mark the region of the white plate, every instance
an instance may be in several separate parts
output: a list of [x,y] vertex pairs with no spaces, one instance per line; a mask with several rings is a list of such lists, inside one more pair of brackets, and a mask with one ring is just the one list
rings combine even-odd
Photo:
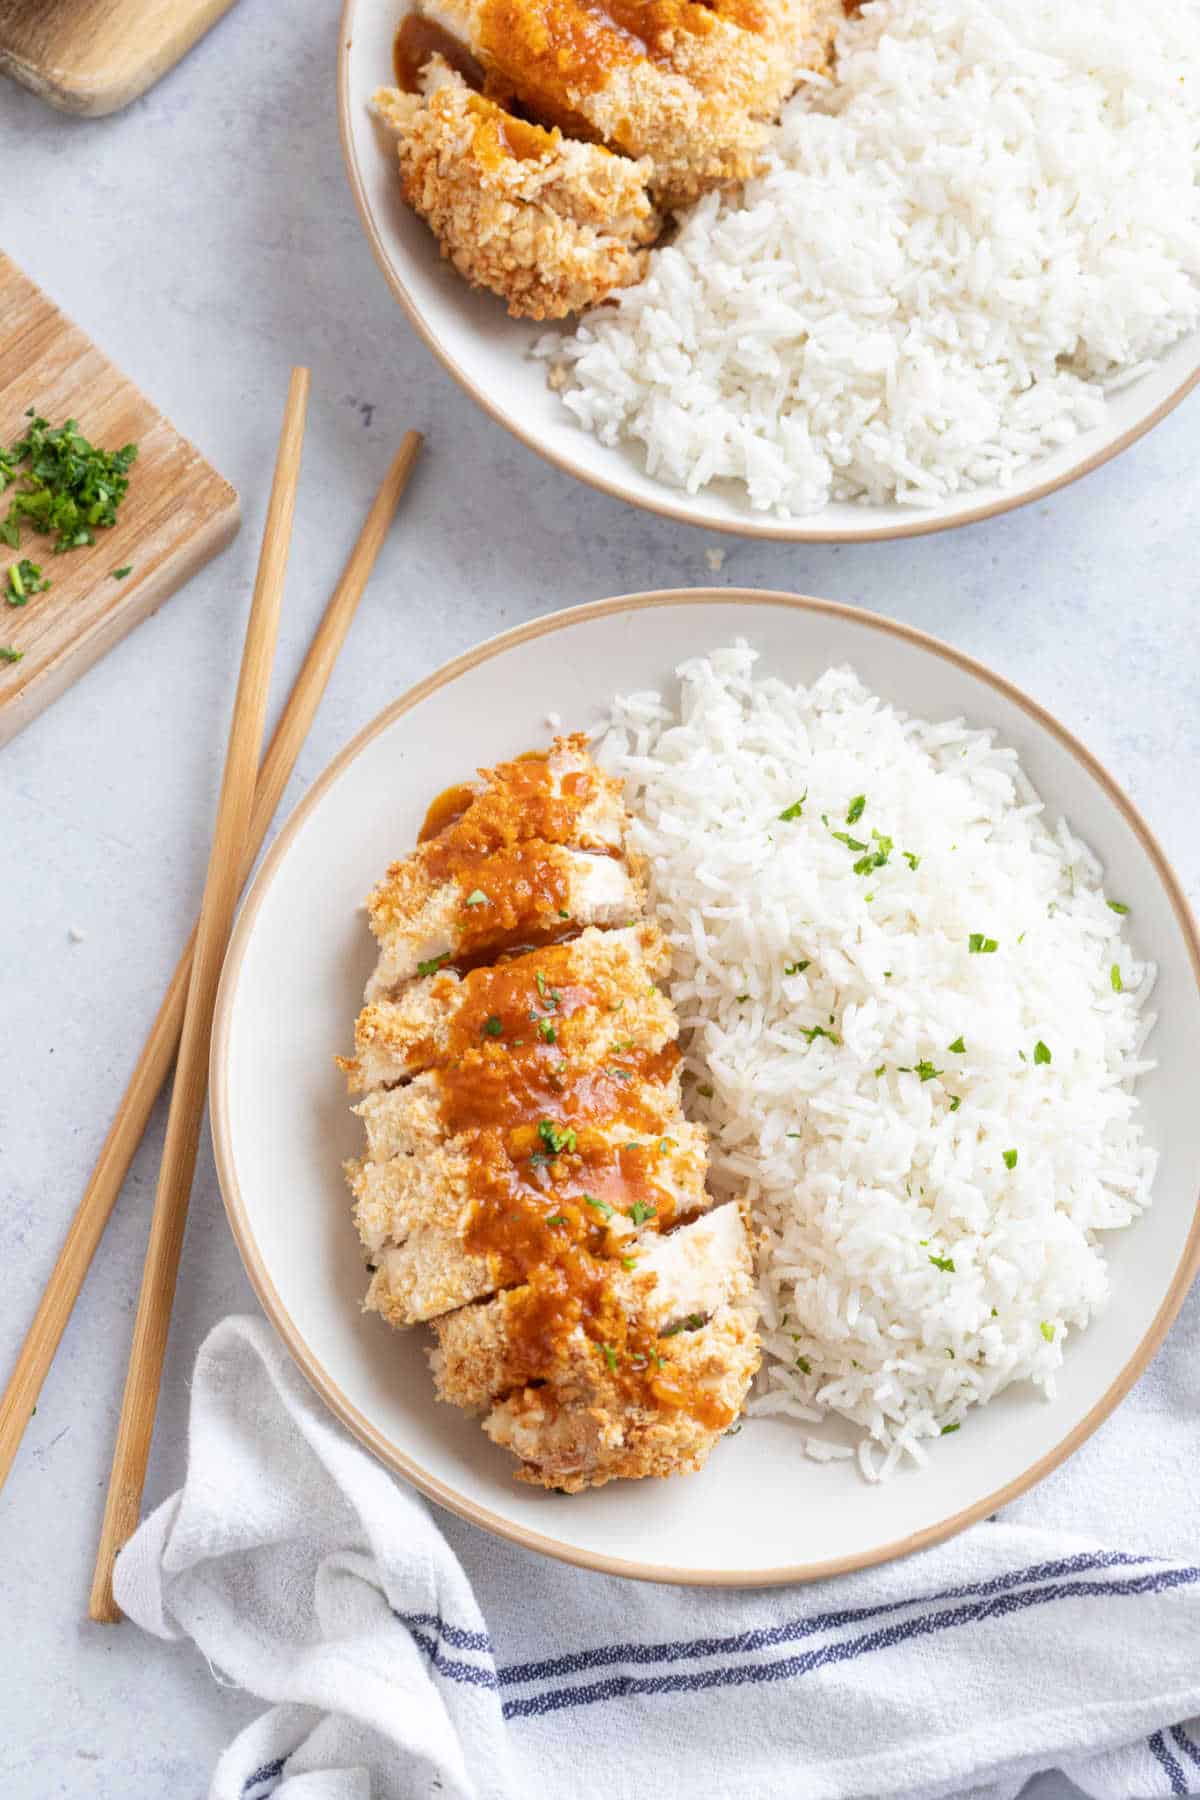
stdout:
[[546,383],[546,364],[530,360],[529,345],[548,327],[509,319],[497,297],[471,290],[440,255],[431,231],[401,201],[394,151],[368,113],[369,96],[392,79],[392,47],[397,25],[409,9],[409,0],[344,0],[339,50],[338,102],[342,144],[354,196],[375,256],[410,320],[451,374],[490,416],[551,463],[615,497],[685,522],[749,536],[797,541],[853,541],[913,535],[971,522],[1035,500],[1111,458],[1158,422],[1200,379],[1200,332],[1181,340],[1145,378],[1111,399],[1107,426],[1081,436],[1061,451],[1039,462],[1012,487],[978,489],[933,509],[833,503],[817,515],[786,522],[752,511],[742,489],[723,483],[692,497],[647,476],[631,451],[606,447],[576,425]]
[[[1200,1262],[1200,1110],[1194,1100],[1195,1045],[1200,1042],[1200,945],[1184,899],[1143,822],[1103,770],[1053,720],[1007,684],[935,640],[865,612],[785,595],[697,590],[603,602],[546,618],[498,637],[417,686],[364,731],[311,790],[280,836],[246,900],[223,975],[212,1055],[212,1108],[218,1167],[232,1226],[257,1293],[298,1363],[331,1407],[380,1457],[441,1503],[516,1541],[597,1568],[662,1580],[749,1584],[801,1579],[885,1559],[946,1535],[999,1506],[1051,1469],[1099,1423],[1149,1361]],[[961,714],[1013,744],[1055,815],[1061,810],[1107,864],[1109,890],[1129,902],[1135,950],[1159,962],[1159,1023],[1150,1044],[1160,1068],[1141,1085],[1149,1132],[1162,1157],[1154,1207],[1111,1242],[1114,1298],[1102,1318],[1070,1346],[1054,1403],[1014,1389],[971,1417],[969,1430],[933,1450],[927,1469],[901,1471],[885,1488],[866,1485],[853,1464],[815,1465],[786,1421],[754,1420],[719,1446],[701,1474],[663,1482],[617,1484],[568,1499],[514,1483],[511,1463],[462,1412],[435,1402],[422,1330],[400,1335],[360,1311],[365,1279],[339,1163],[361,1145],[332,1056],[350,1045],[353,1019],[373,954],[360,903],[388,861],[412,845],[430,797],[473,769],[546,740],[548,706],[572,729],[596,726],[616,692],[667,683],[679,661],[743,635],[762,651],[766,671],[810,681],[831,663],[850,662],[874,690],[929,720]]]

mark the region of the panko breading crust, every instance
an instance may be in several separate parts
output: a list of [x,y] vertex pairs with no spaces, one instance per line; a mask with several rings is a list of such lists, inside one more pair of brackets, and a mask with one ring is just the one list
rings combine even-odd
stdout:
[[[384,89],[374,97],[377,113],[396,131],[404,197],[437,235],[443,253],[469,282],[502,295],[512,316],[541,320],[562,318],[585,309],[642,277],[646,247],[659,232],[659,220],[647,193],[649,165],[511,118],[442,63],[431,91],[418,97]],[[521,155],[511,153],[514,140],[522,145]]]

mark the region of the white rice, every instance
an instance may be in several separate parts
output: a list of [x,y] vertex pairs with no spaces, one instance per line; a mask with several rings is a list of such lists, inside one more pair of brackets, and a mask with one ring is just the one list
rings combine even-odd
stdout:
[[641,445],[649,474],[692,493],[723,477],[744,485],[753,509],[804,515],[837,498],[927,506],[982,484],[1010,484],[1029,463],[1106,421],[1105,387],[1138,377],[1151,359],[1200,322],[1200,13],[1199,0],[874,0],[842,29],[836,84],[807,85],[783,113],[767,172],[737,195],[707,197],[690,212],[673,244],[652,254],[648,278],[584,320],[573,337],[542,339],[539,353],[554,357],[564,403],[604,443]]
[[[644,693],[618,701],[599,754],[627,782],[637,848],[651,860],[653,905],[674,950],[672,993],[683,1023],[690,1110],[710,1127],[715,1188],[747,1197],[763,1239],[760,1278],[766,1357],[754,1410],[813,1422],[832,1412],[862,1428],[859,1465],[874,1479],[963,1421],[968,1411],[1018,1380],[1051,1394],[1066,1343],[1104,1304],[1109,1289],[1102,1234],[1130,1224],[1149,1203],[1156,1156],[1144,1142],[1133,1086],[1152,1019],[1143,1009],[1155,970],[1135,957],[1102,888],[1099,864],[1062,822],[1051,826],[1014,753],[963,723],[912,720],[866,690],[850,670],[832,669],[807,689],[753,676],[754,653],[741,644],[683,666],[678,704]],[[798,817],[779,817],[804,796]]]

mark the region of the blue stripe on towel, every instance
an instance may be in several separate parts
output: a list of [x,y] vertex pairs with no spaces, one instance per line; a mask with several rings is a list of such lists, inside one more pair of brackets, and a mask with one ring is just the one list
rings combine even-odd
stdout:
[[[1143,1566],[1161,1559],[1108,1551],[1080,1554],[1004,1574],[979,1583],[966,1584],[924,1596],[898,1600],[871,1607],[830,1612],[728,1636],[650,1644],[629,1643],[592,1648],[541,1661],[505,1666],[498,1671],[501,1685],[510,1686],[579,1673],[621,1662],[644,1665],[754,1652],[792,1642],[821,1631],[864,1622],[913,1607],[1002,1593],[1012,1588],[1057,1577],[1120,1567]],[[445,1641],[454,1642],[447,1631]]]
[[938,1613],[901,1621],[857,1638],[837,1642],[769,1663],[745,1663],[716,1669],[643,1678],[621,1675],[580,1687],[552,1689],[504,1702],[503,1711],[506,1718],[544,1715],[568,1707],[590,1705],[631,1695],[655,1696],[800,1678],[824,1666],[854,1661],[867,1654],[973,1622],[1009,1615],[1035,1606],[1080,1595],[1091,1597],[1126,1597],[1161,1592],[1200,1581],[1200,1568],[1187,1567],[1157,1571],[1123,1582],[1094,1580],[1029,1589],[1019,1594],[1008,1593]]
[[[274,1783],[283,1770],[287,1758],[280,1757],[262,1765],[248,1776],[244,1782],[241,1791],[244,1800],[249,1800],[252,1789],[264,1786],[267,1782]],[[267,1800],[267,1796],[254,1796],[254,1800]]]
[[1171,1727],[1171,1734],[1179,1747],[1191,1760],[1200,1770],[1200,1750],[1191,1738],[1182,1723]]
[[1167,1748],[1161,1730],[1147,1739],[1149,1748],[1164,1770],[1170,1782],[1172,1795],[1188,1795],[1188,1785],[1182,1769],[1178,1762]]
[[408,1627],[425,1628],[435,1631],[440,1639],[455,1648],[494,1654],[492,1643],[487,1633],[474,1632],[448,1624],[438,1614],[420,1613],[405,1614],[396,1612],[395,1616]]

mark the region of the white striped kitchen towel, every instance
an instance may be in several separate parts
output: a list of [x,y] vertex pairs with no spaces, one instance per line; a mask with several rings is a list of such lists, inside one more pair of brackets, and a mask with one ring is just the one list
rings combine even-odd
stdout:
[[263,1321],[230,1317],[202,1345],[194,1376],[186,1483],[143,1524],[117,1564],[117,1598],[128,1615],[161,1638],[190,1637],[214,1667],[270,1704],[221,1758],[209,1792],[212,1800],[517,1800],[545,1793],[614,1799],[853,1800],[906,1796],[1009,1800],[1034,1772],[1054,1766],[1101,1800],[1200,1792],[1200,1516],[1197,1511],[1200,1296],[1196,1295],[1140,1392],[1066,1468],[999,1518],[915,1558],[820,1585],[763,1591],[667,1589],[590,1574],[521,1552],[437,1511],[387,1472],[326,1413]]

